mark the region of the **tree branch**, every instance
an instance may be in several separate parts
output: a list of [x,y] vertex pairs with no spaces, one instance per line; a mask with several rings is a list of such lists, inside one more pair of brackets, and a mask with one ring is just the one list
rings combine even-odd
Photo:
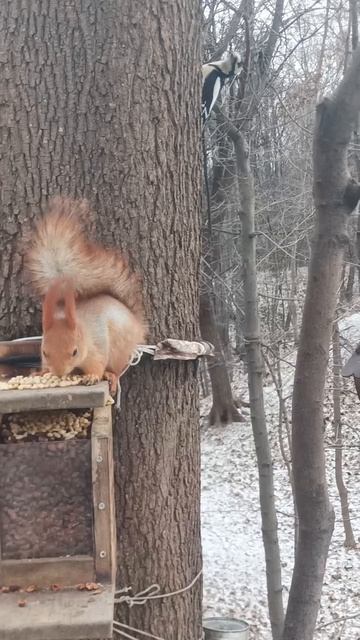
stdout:
[[241,18],[244,12],[244,8],[245,0],[242,0],[239,8],[234,13],[231,19],[227,30],[221,41],[218,44],[216,49],[211,57],[211,60],[217,60],[222,57],[238,30]]
[[216,114],[218,122],[222,129],[223,133],[227,135],[233,143],[237,162],[237,166],[242,176],[245,177],[249,175],[248,151],[248,147],[244,137],[242,134],[223,112],[218,105],[215,105],[214,110]]
[[265,73],[267,74],[275,49],[276,45],[279,35],[280,28],[282,23],[284,6],[284,0],[277,0],[276,3],[273,19],[268,38],[264,51],[265,67]]

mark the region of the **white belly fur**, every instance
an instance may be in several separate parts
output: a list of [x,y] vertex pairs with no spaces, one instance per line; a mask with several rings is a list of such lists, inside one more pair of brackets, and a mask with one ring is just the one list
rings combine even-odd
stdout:
[[92,350],[95,356],[97,352],[103,354],[107,360],[106,369],[119,374],[129,361],[136,346],[144,341],[144,331],[142,325],[127,307],[112,297],[106,295],[102,295],[89,300],[82,301],[77,304],[78,318],[88,332],[89,340],[93,346]]

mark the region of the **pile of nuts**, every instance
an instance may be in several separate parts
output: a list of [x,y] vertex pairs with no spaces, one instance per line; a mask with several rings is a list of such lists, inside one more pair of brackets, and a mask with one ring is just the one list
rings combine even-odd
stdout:
[[79,410],[68,411],[58,410],[56,411],[48,411],[13,414],[8,414],[4,416],[0,427],[0,443],[39,442],[89,438],[92,419],[92,413],[89,409],[85,411]]
[[99,382],[99,377],[92,375],[73,375],[65,376],[60,378],[50,373],[46,373],[32,376],[17,376],[5,381],[0,381],[0,390],[4,390],[19,389],[19,390],[30,389],[52,388],[59,387],[65,387],[77,385],[92,385]]

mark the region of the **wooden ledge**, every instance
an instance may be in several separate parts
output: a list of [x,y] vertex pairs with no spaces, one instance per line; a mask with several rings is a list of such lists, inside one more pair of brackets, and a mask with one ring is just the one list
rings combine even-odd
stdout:
[[38,389],[10,390],[0,390],[0,414],[13,413],[25,411],[73,409],[77,408],[82,409],[104,407],[108,401],[109,395],[109,388],[108,384],[105,380],[94,385],[84,385]]
[[[47,558],[13,560],[0,560],[0,585],[19,585],[23,586],[34,584],[41,588],[48,588],[52,584],[57,584],[64,586],[75,585],[79,583],[94,582],[96,579],[95,573],[94,560],[92,556],[73,556],[69,557]],[[0,610],[3,601],[0,594]]]
[[[93,595],[89,592],[70,590],[54,592],[12,593],[0,595],[0,637],[7,640],[106,640],[112,638],[112,626],[114,606],[114,591],[107,585],[100,594]],[[19,600],[26,600],[26,606],[18,607]]]

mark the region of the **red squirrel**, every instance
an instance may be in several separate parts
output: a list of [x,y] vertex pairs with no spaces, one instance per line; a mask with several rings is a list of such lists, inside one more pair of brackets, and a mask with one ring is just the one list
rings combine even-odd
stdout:
[[146,329],[139,276],[131,270],[122,254],[114,249],[108,249],[91,242],[85,237],[80,218],[90,214],[88,202],[56,197],[50,203],[47,215],[39,221],[26,253],[26,264],[34,292],[43,298],[42,309],[43,336],[42,341],[42,369],[60,377],[70,374],[76,369],[86,374],[108,379],[112,393],[116,390],[118,379],[127,366],[137,345],[145,341]]

